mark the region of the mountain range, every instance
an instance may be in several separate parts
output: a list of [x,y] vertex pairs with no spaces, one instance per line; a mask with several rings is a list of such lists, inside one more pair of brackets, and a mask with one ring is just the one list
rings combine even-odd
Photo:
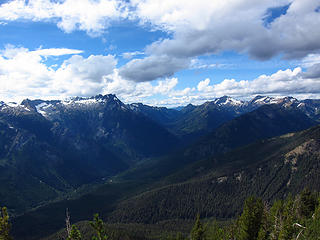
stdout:
[[0,102],[0,205],[6,205],[12,214],[16,215],[14,222],[15,236],[22,239],[38,239],[63,227],[66,207],[71,210],[74,221],[89,219],[94,212],[102,212],[103,216],[111,222],[136,223],[154,223],[176,219],[192,219],[197,212],[204,217],[215,217],[225,219],[236,215],[240,203],[250,194],[256,194],[270,200],[298,190],[307,185],[317,190],[317,183],[307,180],[302,184],[298,182],[310,171],[317,179],[316,168],[312,171],[311,166],[317,166],[319,129],[320,114],[320,100],[300,100],[290,97],[278,98],[258,96],[249,101],[241,101],[225,96],[197,106],[191,104],[177,109],[148,106],[140,103],[124,104],[114,95],[100,95],[88,98],[74,98],[67,100],[24,100],[20,104]]

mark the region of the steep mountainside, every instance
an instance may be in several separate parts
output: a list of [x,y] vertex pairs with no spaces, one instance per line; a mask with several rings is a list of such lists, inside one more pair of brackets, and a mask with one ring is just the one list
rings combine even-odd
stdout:
[[175,109],[172,109],[164,107],[156,107],[145,105],[141,103],[135,103],[127,105],[134,111],[139,112],[143,114],[156,122],[165,126],[169,125],[177,119],[180,118],[183,113],[182,111],[179,111]]
[[137,168],[132,169],[124,173],[121,177],[126,180],[137,179],[135,178],[145,179],[146,181],[158,179],[169,174],[186,165],[192,162],[211,157],[220,155],[234,149],[259,140],[277,136],[287,133],[294,132],[306,129],[317,124],[317,123],[302,112],[293,107],[287,107],[271,104],[273,105],[265,105],[251,112],[241,115],[222,125],[212,132],[195,143],[185,148],[170,155],[161,158],[155,161],[142,164]]
[[305,131],[293,134],[289,134],[255,143],[216,158],[211,158],[191,165],[169,177],[171,181],[188,176],[187,181],[169,185],[143,193],[120,203],[115,211],[107,218],[111,221],[149,223],[154,223],[170,219],[192,219],[198,212],[203,217],[229,218],[238,214],[245,198],[251,195],[259,196],[270,202],[276,198],[283,198],[289,193],[296,194],[306,187],[312,190],[320,191],[320,127],[318,126]]
[[84,184],[94,182],[113,175],[128,168],[132,164],[144,158],[153,157],[166,153],[178,144],[176,138],[161,126],[143,115],[131,110],[113,95],[100,96],[90,98],[77,98],[67,101],[58,101],[26,100],[19,104],[2,104],[0,108],[0,170],[1,180],[0,184],[1,204],[17,211],[33,206],[58,196],[62,193],[70,191]]
[[272,104],[274,105],[265,105],[251,112],[242,115],[224,124],[202,139],[194,146],[190,149],[187,150],[187,155],[197,156],[199,158],[208,157],[229,151],[234,148],[248,144],[260,139],[264,139],[284,134],[290,132],[294,132],[306,129],[317,124],[317,122],[313,120],[301,111],[291,107],[284,107]]

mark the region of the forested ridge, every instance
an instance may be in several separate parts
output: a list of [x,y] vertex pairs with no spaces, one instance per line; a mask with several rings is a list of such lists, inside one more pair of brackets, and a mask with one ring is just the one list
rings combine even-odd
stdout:
[[[186,228],[183,232],[175,230],[171,225],[167,230],[163,225],[161,229],[151,225],[143,225],[144,229],[137,225],[135,229],[130,225],[116,224],[111,225],[104,223],[97,213],[93,216],[93,220],[76,224],[71,224],[68,210],[66,213],[66,224],[65,229],[45,239],[48,240],[54,239],[77,240],[94,240],[147,239],[180,240],[186,239],[197,240],[268,240],[276,239],[287,240],[299,239],[314,240],[319,239],[320,233],[320,202],[319,193],[304,189],[301,193],[295,196],[290,194],[284,199],[276,200],[272,203],[264,201],[260,198],[251,196],[246,199],[241,213],[235,218],[226,222],[219,222],[214,219],[201,218],[201,214],[197,214],[193,227]],[[10,234],[11,226],[8,213],[5,207],[1,208],[0,225],[0,240],[13,240]]]

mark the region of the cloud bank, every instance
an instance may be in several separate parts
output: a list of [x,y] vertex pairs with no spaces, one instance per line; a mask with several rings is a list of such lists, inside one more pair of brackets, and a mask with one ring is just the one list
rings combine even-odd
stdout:
[[[183,89],[176,89],[180,79],[174,77],[156,81],[137,82],[128,80],[120,75],[117,66],[117,61],[113,55],[92,55],[86,58],[78,54],[82,50],[68,49],[44,49],[32,50],[8,45],[5,49],[0,50],[0,100],[12,100],[20,101],[25,98],[61,99],[71,96],[88,96],[112,93],[116,95],[125,102],[143,102],[147,104],[172,106],[183,105],[190,103],[198,104],[225,95],[241,98],[251,97],[258,94],[283,96],[292,95],[299,98],[320,97],[320,86],[319,55],[309,55],[300,65],[307,63],[309,67],[303,70],[302,66],[292,69],[280,70],[270,75],[261,75],[254,79],[241,80],[231,79],[226,79],[219,83],[213,83],[209,78],[199,81],[196,88],[191,86]],[[63,63],[53,68],[45,64],[48,58],[59,55],[63,56],[71,54]],[[156,95],[161,96],[157,100],[150,98]]]
[[[43,21],[52,22],[65,32],[84,31],[93,36],[98,36],[103,33],[116,21],[126,21],[137,22],[144,27],[160,30],[167,33],[169,37],[155,41],[142,50],[121,55],[129,61],[124,66],[117,66],[118,61],[114,55],[93,55],[83,58],[81,50],[62,48],[39,49],[31,50],[21,47],[8,46],[0,52],[0,98],[4,100],[17,96],[24,97],[46,97],[58,98],[78,95],[88,96],[100,93],[114,93],[126,101],[151,101],[146,98],[158,94],[165,100],[155,100],[149,103],[161,105],[166,104],[178,105],[190,102],[196,103],[224,95],[239,97],[246,97],[257,94],[280,95],[319,96],[320,58],[320,34],[318,30],[320,23],[319,0],[263,0],[259,1],[247,0],[230,0],[226,1],[216,0],[133,0],[129,1],[117,0],[61,0],[57,1],[43,0],[11,0],[0,4],[0,24],[4,26],[11,21]],[[214,55],[227,51],[233,51],[261,61],[278,56],[287,59],[296,59],[299,63],[296,68],[280,70],[270,75],[261,75],[254,79],[226,79],[219,83],[214,83],[214,79],[200,79],[196,88],[192,86],[177,90],[177,85],[180,80],[173,75],[184,69],[197,69],[222,67],[218,65],[203,64],[198,60],[200,56]],[[48,66],[47,58],[72,55],[61,64],[56,66]]]
[[[157,41],[146,47],[146,53],[155,58],[170,58],[191,63],[191,59],[200,56],[220,53],[224,51],[232,51],[247,54],[252,58],[260,60],[266,60],[278,55],[288,59],[300,59],[312,53],[318,53],[320,49],[320,31],[315,31],[320,24],[320,13],[316,10],[320,5],[319,1],[311,0],[302,1],[298,0],[289,1],[285,0],[276,1],[266,0],[259,1],[243,0],[239,1],[233,0],[228,1],[210,0],[192,0],[188,1],[178,0],[174,1],[168,0],[132,0],[131,4],[135,6],[135,14],[142,24],[151,23],[155,28],[172,33],[173,37]],[[139,71],[139,66],[133,60],[125,66],[126,71],[134,72]],[[154,78],[167,76],[167,72],[174,72],[180,70],[173,64],[164,74],[154,74]],[[280,8],[284,10],[283,14],[274,17],[271,12]],[[139,62],[147,61],[151,64],[147,57]],[[139,81],[140,76],[136,75],[135,81]],[[159,63],[153,62],[154,68]],[[154,73],[159,73],[156,68]]]

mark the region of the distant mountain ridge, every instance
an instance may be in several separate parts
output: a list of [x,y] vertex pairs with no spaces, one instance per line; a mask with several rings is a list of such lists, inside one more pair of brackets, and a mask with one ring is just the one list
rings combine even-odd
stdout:
[[7,109],[15,109],[21,111],[34,111],[42,115],[47,118],[50,118],[62,106],[83,108],[97,106],[100,104],[114,102],[124,109],[130,109],[133,111],[142,113],[159,123],[166,125],[175,121],[183,115],[196,111],[197,112],[202,111],[199,109],[204,109],[211,110],[208,108],[219,109],[227,109],[237,115],[251,111],[263,105],[277,104],[284,107],[293,106],[302,110],[309,116],[318,116],[320,113],[320,99],[311,99],[301,100],[291,97],[275,97],[261,96],[259,95],[250,100],[246,101],[238,100],[228,96],[224,96],[204,103],[200,105],[196,105],[188,104],[187,106],[174,108],[158,107],[138,103],[124,104],[114,94],[102,95],[91,96],[93,97],[76,97],[65,100],[40,100],[42,99],[33,100],[25,99],[19,104],[11,102],[12,103],[6,103],[0,100],[0,111]]
[[141,113],[168,128],[172,133],[190,143],[199,137],[209,133],[221,125],[236,117],[254,110],[265,105],[277,105],[286,108],[290,107],[301,111],[313,120],[318,121],[320,118],[320,100],[299,100],[292,97],[268,97],[259,95],[248,101],[240,101],[227,96],[224,96],[211,101],[206,102],[198,106],[190,104],[177,110],[173,109],[154,107],[142,104],[130,104],[129,106],[134,110]]

